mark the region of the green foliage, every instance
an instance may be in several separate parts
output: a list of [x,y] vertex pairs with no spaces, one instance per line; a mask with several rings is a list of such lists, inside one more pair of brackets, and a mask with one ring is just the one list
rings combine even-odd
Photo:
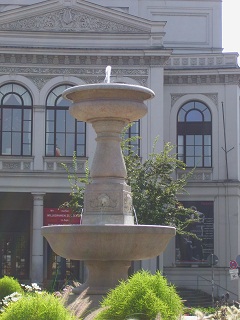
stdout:
[[[139,224],[156,225],[168,225],[176,227],[177,234],[188,234],[194,237],[195,235],[188,231],[188,226],[192,223],[198,221],[198,217],[197,212],[190,208],[185,208],[178,200],[179,194],[186,193],[184,188],[191,173],[185,175],[180,179],[175,179],[175,171],[178,170],[185,172],[186,165],[181,161],[177,159],[176,154],[172,153],[174,146],[169,143],[166,143],[163,151],[159,153],[155,152],[156,139],[153,149],[153,151],[145,161],[142,161],[141,157],[137,154],[132,142],[141,138],[135,137],[125,140],[125,133],[123,133],[122,147],[127,170],[128,183],[131,187],[133,198],[133,205],[136,212]],[[77,162],[76,153],[73,154],[73,173],[69,169],[65,164],[62,164],[68,174],[68,178],[71,188],[70,201],[66,202],[59,207],[63,208],[67,208],[71,209],[73,214],[82,212],[83,204],[83,197],[85,188],[85,184],[89,183],[90,179],[89,169],[86,166],[86,174],[84,178],[79,178],[77,171]]]
[[39,294],[32,295],[26,294],[19,300],[10,304],[2,314],[0,318],[3,320],[54,320],[58,319],[65,320],[73,320],[77,317],[72,316],[69,311],[65,308],[60,300],[52,295],[47,293],[43,293]]
[[106,307],[96,318],[96,320],[121,320],[131,318],[145,320],[151,320],[156,318],[159,313],[162,320],[173,320],[178,319],[182,311],[183,306],[181,300],[174,287],[168,284],[166,279],[158,272],[154,275],[153,275],[146,271],[142,271],[136,273],[126,281],[121,281],[117,287],[109,292],[106,298],[102,301],[102,306]]
[[5,297],[15,292],[22,293],[23,293],[23,291],[20,284],[19,284],[18,280],[8,276],[4,276],[4,277],[0,279],[0,300],[1,300]]
[[60,206],[60,208],[71,209],[73,215],[74,214],[81,214],[83,206],[83,199],[85,187],[85,184],[88,184],[90,179],[88,165],[86,165],[85,173],[85,177],[82,178],[78,177],[78,169],[76,153],[75,150],[73,154],[72,166],[72,170],[70,170],[66,164],[62,163],[62,165],[66,171],[68,175],[68,179],[71,189],[70,196],[70,200],[64,203]]
[[175,170],[184,171],[186,166],[183,162],[177,159],[176,154],[172,153],[174,146],[169,143],[165,143],[163,151],[159,153],[155,152],[156,139],[152,152],[144,162],[141,157],[134,151],[128,139],[123,141],[122,147],[124,152],[124,156],[127,170],[128,183],[131,187],[133,198],[133,205],[137,214],[139,224],[168,225],[175,226],[179,234],[188,233],[187,228],[189,224],[197,220],[197,213],[192,209],[184,207],[178,200],[179,194],[187,193],[184,188],[187,183],[189,175],[185,174],[181,179],[175,179]]

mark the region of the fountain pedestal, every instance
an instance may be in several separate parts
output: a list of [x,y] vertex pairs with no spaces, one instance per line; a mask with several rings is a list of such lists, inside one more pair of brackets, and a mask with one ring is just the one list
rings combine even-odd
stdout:
[[90,172],[92,181],[86,188],[84,198],[83,225],[52,226],[42,227],[42,234],[48,241],[53,250],[62,257],[74,260],[82,260],[86,262],[89,273],[87,282],[73,291],[80,294],[87,286],[89,294],[94,295],[104,294],[110,289],[116,286],[119,280],[128,278],[128,271],[131,261],[153,258],[163,252],[168,242],[175,234],[175,228],[164,226],[147,226],[135,225],[132,213],[132,197],[130,188],[125,181],[127,174],[120,145],[122,128],[128,123],[143,117],[148,112],[144,101],[153,97],[154,93],[150,89],[139,86],[119,84],[104,83],[98,84],[77,86],[66,90],[62,95],[67,99],[71,100],[73,104],[70,108],[70,113],[77,119],[91,123],[97,134],[97,146]]

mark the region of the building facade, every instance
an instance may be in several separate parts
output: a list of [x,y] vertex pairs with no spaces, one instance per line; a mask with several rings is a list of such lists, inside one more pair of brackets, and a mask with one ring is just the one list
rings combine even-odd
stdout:
[[[66,173],[61,162],[72,168],[72,151],[76,151],[79,174],[84,174],[86,160],[90,163],[95,149],[95,135],[91,126],[75,120],[68,113],[69,103],[61,97],[62,91],[73,85],[103,82],[107,64],[112,66],[111,82],[120,82],[147,86],[155,92],[155,98],[148,102],[149,114],[133,127],[131,134],[141,134],[140,153],[144,159],[151,152],[154,139],[159,136],[158,151],[162,150],[164,141],[169,141],[176,145],[177,156],[188,165],[188,170],[196,167],[187,187],[188,193],[178,196],[184,205],[196,207],[201,217],[199,224],[192,226],[192,230],[203,240],[200,242],[179,237],[171,241],[163,257],[135,263],[134,268],[149,268],[153,271],[163,266],[164,273],[175,285],[202,289],[211,293],[213,270],[216,293],[220,294],[228,290],[235,300],[240,294],[238,280],[231,281],[229,270],[229,261],[238,259],[240,251],[239,245],[240,175],[239,161],[240,157],[239,72],[236,53],[223,53],[221,31],[222,23],[221,19],[222,5],[221,0],[97,0],[86,1],[74,0],[18,0],[9,5],[6,1],[0,0],[0,120],[0,245],[2,253],[0,264],[0,275],[8,274],[13,275],[23,281],[32,281],[41,283],[55,279],[77,278],[82,281],[84,277],[84,264],[74,261],[66,261],[53,253],[41,235],[41,225],[50,223],[58,207],[67,200],[70,190]],[[208,261],[213,253],[218,259],[212,268]],[[176,178],[182,174],[176,171]],[[66,213],[61,211],[62,219]]]

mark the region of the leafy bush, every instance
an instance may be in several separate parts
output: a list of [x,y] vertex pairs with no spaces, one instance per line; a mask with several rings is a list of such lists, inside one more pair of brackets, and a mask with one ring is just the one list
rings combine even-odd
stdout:
[[38,294],[32,295],[26,294],[19,300],[15,302],[10,304],[2,314],[0,318],[3,320],[54,320],[60,319],[63,320],[72,320],[77,319],[71,315],[69,311],[65,308],[60,300],[52,295],[47,293]]
[[174,287],[174,286],[168,284],[166,279],[158,272],[154,275],[153,275],[146,271],[142,271],[134,274],[131,278],[126,281],[121,281],[119,285],[114,289],[110,291],[106,298],[102,301],[102,306],[107,308],[100,313],[96,318],[96,320],[120,320],[133,318],[138,319],[151,320],[156,318],[159,313],[162,320],[174,320],[178,319],[182,311],[183,307],[181,300]]
[[22,293],[23,291],[20,284],[19,284],[18,280],[14,279],[13,277],[5,276],[4,277],[0,279],[0,300],[1,300],[5,297],[15,292]]

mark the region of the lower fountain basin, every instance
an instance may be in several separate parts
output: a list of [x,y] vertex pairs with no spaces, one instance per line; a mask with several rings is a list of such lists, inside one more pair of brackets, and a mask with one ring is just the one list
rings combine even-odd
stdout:
[[115,260],[140,260],[152,258],[164,251],[170,239],[174,236],[176,232],[174,227],[162,226],[138,225],[56,225],[50,226],[42,227],[41,233],[48,241],[54,252],[65,258],[75,260],[100,260],[104,261]]

